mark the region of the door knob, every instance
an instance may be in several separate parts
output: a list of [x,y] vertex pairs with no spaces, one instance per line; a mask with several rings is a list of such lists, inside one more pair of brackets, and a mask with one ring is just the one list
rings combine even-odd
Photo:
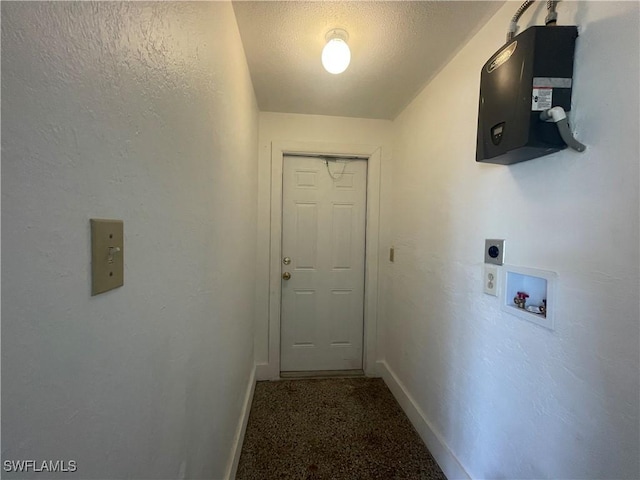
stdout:
[[291,278],[291,274],[289,272],[285,272],[282,274],[282,278],[285,280],[289,280]]

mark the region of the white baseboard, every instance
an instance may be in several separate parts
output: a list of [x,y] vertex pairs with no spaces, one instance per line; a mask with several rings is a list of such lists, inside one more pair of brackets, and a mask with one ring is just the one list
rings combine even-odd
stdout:
[[256,376],[256,381],[264,381],[278,379],[279,377],[279,371],[274,373],[272,366],[268,363],[259,363],[261,364],[256,364],[255,368]]
[[451,451],[442,437],[433,427],[427,419],[424,413],[417,404],[406,388],[387,364],[385,361],[377,361],[378,371],[398,402],[417,431],[427,447],[449,480],[454,480],[458,479],[471,480],[470,476],[462,466],[456,457]]
[[229,460],[225,477],[226,480],[234,480],[236,475],[246,430],[247,424],[249,418],[256,381],[256,366],[254,366],[251,372],[248,383],[242,410],[241,414],[234,438],[233,446]]

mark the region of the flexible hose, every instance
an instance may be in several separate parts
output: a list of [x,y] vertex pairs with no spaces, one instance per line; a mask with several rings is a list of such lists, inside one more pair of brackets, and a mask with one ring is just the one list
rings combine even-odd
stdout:
[[518,9],[512,18],[512,22],[517,23],[520,18],[524,12],[528,9],[530,5],[534,3],[535,0],[527,0],[523,2],[523,3]]
[[560,135],[563,141],[571,148],[579,152],[582,152],[586,150],[586,146],[577,140],[573,135],[570,129],[567,118],[565,118],[556,122]]
[[[522,15],[536,0],[526,0],[519,7],[511,20],[507,34],[506,41],[509,42],[513,39],[518,28],[517,23]],[[557,17],[556,7],[559,0],[547,0],[546,6],[548,11],[548,13],[545,19],[545,25],[556,25]]]
[[557,0],[548,0],[547,3],[547,7],[548,13],[545,19],[545,25],[555,25],[557,20],[557,17],[556,6],[558,2]]
[[557,106],[540,113],[540,120],[548,122],[554,122],[557,126],[562,140],[571,148],[579,152],[582,152],[586,150],[586,146],[577,140],[573,135],[570,129],[566,115],[566,113],[562,107]]
[[520,18],[525,11],[536,1],[534,0],[527,0],[523,2],[514,15],[511,20],[509,28],[507,35],[507,42],[513,39],[517,30],[517,23]]

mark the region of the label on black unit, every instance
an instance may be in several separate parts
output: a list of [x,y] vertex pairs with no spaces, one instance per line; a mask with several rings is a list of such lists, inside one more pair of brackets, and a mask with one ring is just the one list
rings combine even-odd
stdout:
[[553,88],[571,88],[572,84],[572,78],[542,77],[533,77],[532,100],[531,111],[542,111],[547,110],[553,107]]
[[532,104],[531,111],[544,111],[552,108],[553,89],[550,87],[534,87],[532,90]]

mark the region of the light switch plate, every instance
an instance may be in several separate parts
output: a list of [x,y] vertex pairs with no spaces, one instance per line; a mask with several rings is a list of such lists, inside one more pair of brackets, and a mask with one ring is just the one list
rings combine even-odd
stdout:
[[123,273],[124,257],[123,236],[123,221],[119,220],[101,219],[91,219],[92,269],[92,295],[103,293],[123,285],[124,276]]
[[484,262],[491,264],[502,265],[504,261],[505,240],[501,239],[486,239],[485,241]]

